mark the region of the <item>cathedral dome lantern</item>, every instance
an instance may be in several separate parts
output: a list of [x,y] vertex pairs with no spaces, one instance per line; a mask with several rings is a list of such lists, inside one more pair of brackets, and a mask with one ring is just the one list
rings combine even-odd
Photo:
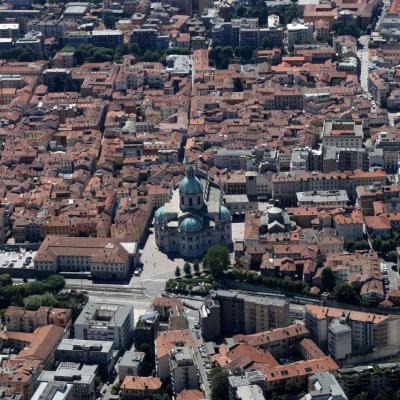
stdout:
[[186,169],[186,177],[182,180],[179,188],[180,198],[180,206],[181,210],[185,211],[192,210],[199,210],[203,208],[203,188],[202,184],[199,179],[195,176],[195,172],[192,165],[188,165]]

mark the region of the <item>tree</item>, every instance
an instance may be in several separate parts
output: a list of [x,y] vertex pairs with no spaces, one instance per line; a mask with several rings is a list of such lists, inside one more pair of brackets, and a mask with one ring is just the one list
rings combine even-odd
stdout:
[[211,400],[229,400],[229,384],[228,377],[229,375],[227,371],[218,366],[211,368],[209,376],[210,378]]
[[321,277],[321,281],[322,291],[326,291],[331,292],[334,290],[335,286],[335,277],[330,267],[326,267],[322,269]]
[[380,251],[382,246],[382,242],[383,243],[381,238],[379,237],[377,237],[372,240],[372,244],[373,250],[378,251]]
[[353,21],[349,21],[345,19],[337,19],[334,23],[332,27],[333,31],[335,32],[337,36],[346,35],[352,36],[356,38],[357,38],[361,35],[361,31],[357,24],[357,22]]
[[252,48],[248,46],[242,46],[244,47],[240,47],[240,56],[243,60],[247,60],[246,61],[251,59],[253,52]]
[[200,273],[200,265],[198,261],[196,260],[195,259],[193,266],[194,271],[196,275],[199,275]]
[[105,27],[108,29],[115,29],[116,25],[116,19],[114,15],[110,14],[106,14],[103,19]]
[[273,48],[273,44],[270,38],[269,37],[265,37],[262,41],[261,47],[263,48],[261,49],[271,49]]
[[369,250],[370,248],[368,241],[364,240],[359,240],[361,241],[355,241],[354,244],[354,250]]
[[52,275],[47,278],[45,282],[47,289],[51,292],[56,293],[62,290],[65,286],[65,278],[60,275]]
[[1,274],[0,277],[0,287],[9,286],[7,285],[12,285],[12,279],[10,275],[8,274]]
[[75,53],[74,55],[76,64],[79,66],[83,64],[85,60],[84,59],[84,51],[83,53],[82,49],[78,49]]
[[388,241],[384,241],[382,244],[381,249],[380,251],[384,254],[388,254],[392,249],[393,251],[393,247],[391,245]]
[[181,276],[181,270],[179,266],[177,266],[175,272],[175,277],[178,278]]
[[356,291],[351,285],[346,282],[338,282],[338,283],[335,288],[334,292],[336,300],[337,300],[344,303],[354,304],[358,304],[358,295]]
[[240,78],[234,78],[233,82],[234,88],[233,87],[234,92],[242,92],[243,90],[243,86],[242,82]]
[[31,295],[24,299],[24,306],[26,309],[35,311],[40,307],[42,306],[53,307],[56,305],[56,301],[53,294],[48,292],[41,295]]
[[228,267],[230,262],[229,257],[229,252],[227,247],[223,245],[217,245],[209,248],[205,256],[203,261],[203,265],[210,271],[214,278],[218,278],[222,275],[224,270]]
[[121,387],[121,384],[119,383],[117,383],[111,387],[111,394],[114,395],[118,395]]
[[368,394],[367,392],[363,392],[358,394],[353,397],[353,400],[367,400],[368,398]]
[[192,274],[192,272],[191,265],[187,262],[185,262],[183,269],[186,276],[188,276]]

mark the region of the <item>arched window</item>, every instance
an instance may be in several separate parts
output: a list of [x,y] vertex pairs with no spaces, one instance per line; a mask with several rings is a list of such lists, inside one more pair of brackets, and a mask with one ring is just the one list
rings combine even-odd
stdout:
[[192,205],[193,201],[192,203],[192,198],[189,198],[189,204],[190,208],[193,204]]

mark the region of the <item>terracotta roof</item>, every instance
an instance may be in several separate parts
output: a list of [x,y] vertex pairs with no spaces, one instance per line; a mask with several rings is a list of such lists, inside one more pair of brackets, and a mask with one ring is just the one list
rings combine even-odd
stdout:
[[153,377],[149,376],[148,377],[136,376],[126,376],[121,386],[121,389],[129,391],[129,390],[148,391],[156,391],[161,388],[162,384],[161,380],[157,377]]

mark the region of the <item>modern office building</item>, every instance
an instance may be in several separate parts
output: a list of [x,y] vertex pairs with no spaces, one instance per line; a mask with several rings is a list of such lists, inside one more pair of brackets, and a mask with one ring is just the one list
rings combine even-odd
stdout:
[[78,363],[61,363],[55,371],[43,370],[38,379],[39,382],[54,383],[67,383],[72,385],[72,400],[95,400],[96,398],[95,381],[97,366],[93,365],[81,365]]
[[111,49],[115,50],[119,46],[123,45],[123,33],[119,30],[93,30],[92,33],[92,38],[91,36],[93,46],[98,47],[102,47]]
[[130,347],[133,338],[134,326],[133,306],[127,305],[105,304],[88,302],[75,322],[74,326],[75,338],[79,339],[101,341],[112,341],[116,349],[124,350]]
[[134,336],[134,340],[136,348],[140,348],[141,345],[145,343],[150,345],[153,349],[154,345],[154,342],[158,335],[159,325],[159,316],[158,312],[154,311],[155,312],[147,312],[139,317],[138,321],[135,327]]
[[99,365],[99,373],[104,376],[110,373],[114,364],[113,351],[114,346],[112,341],[96,340],[68,339],[63,339],[56,351],[56,360],[60,362],[70,362],[81,363],[89,365]]
[[[69,383],[61,382],[41,382],[30,400],[74,400],[73,393],[73,385]],[[7,400],[7,397],[0,397],[4,400]]]

